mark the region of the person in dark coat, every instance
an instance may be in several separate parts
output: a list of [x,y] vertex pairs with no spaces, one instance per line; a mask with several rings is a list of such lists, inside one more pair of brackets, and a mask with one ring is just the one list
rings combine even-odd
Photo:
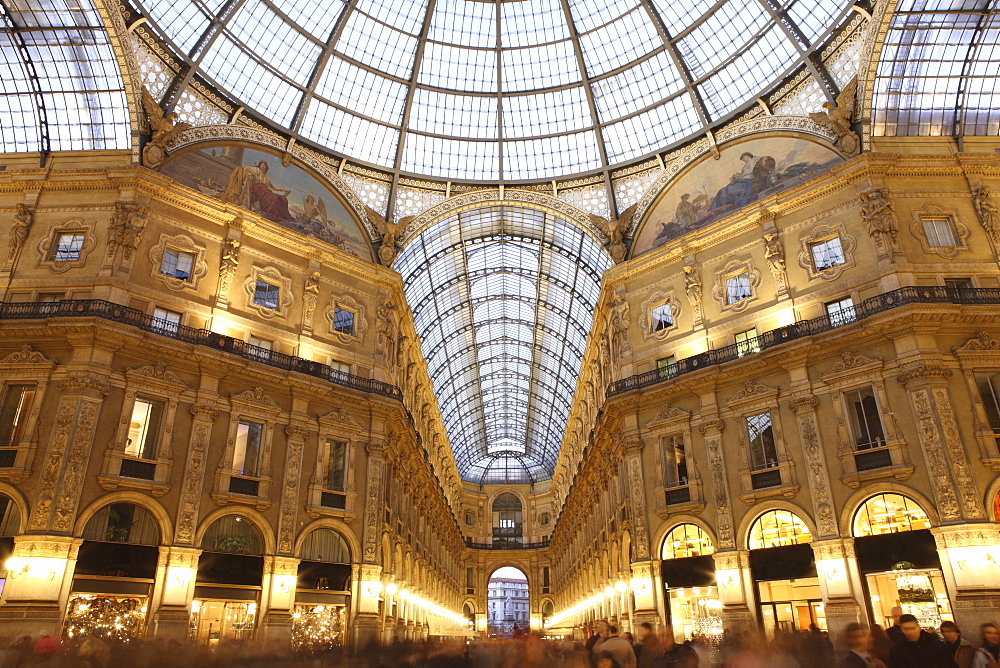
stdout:
[[898,626],[902,634],[903,642],[897,642],[890,652],[889,668],[958,668],[948,648],[937,637],[922,630],[915,616],[909,614],[901,615]]
[[844,630],[844,640],[851,652],[838,663],[838,668],[885,668],[885,664],[872,653],[874,645],[872,636],[868,629],[857,623],[851,623]]

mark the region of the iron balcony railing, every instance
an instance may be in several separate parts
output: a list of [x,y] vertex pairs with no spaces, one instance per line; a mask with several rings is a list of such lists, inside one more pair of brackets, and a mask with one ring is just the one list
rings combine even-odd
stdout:
[[[854,306],[852,321],[856,322],[910,304],[1000,305],[1000,288],[953,288],[937,286],[908,286],[872,297]],[[673,362],[663,367],[616,381],[609,385],[607,392],[608,397],[651,386],[704,368],[729,362],[754,353],[747,350],[746,344],[734,344]],[[832,318],[828,315],[798,322],[756,335],[755,347],[762,351],[784,343],[829,331],[848,324],[842,312]]]
[[96,317],[132,326],[144,331],[153,333],[181,341],[222,351],[269,366],[305,374],[345,387],[402,401],[402,392],[398,387],[381,381],[355,376],[321,363],[278,352],[266,351],[245,341],[203,329],[198,329],[159,319],[140,310],[103,300],[90,299],[49,302],[24,302],[0,303],[0,320],[9,320],[66,317]]
[[531,543],[520,543],[515,541],[498,539],[492,543],[478,543],[467,539],[465,542],[466,547],[473,549],[492,550],[509,550],[532,549],[540,549],[548,547],[550,543],[548,540]]

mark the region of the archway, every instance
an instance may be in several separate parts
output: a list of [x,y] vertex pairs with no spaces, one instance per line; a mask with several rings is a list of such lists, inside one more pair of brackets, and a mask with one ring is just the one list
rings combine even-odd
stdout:
[[298,556],[301,560],[298,568],[297,585],[292,631],[292,646],[297,649],[320,646],[330,647],[343,645],[347,625],[350,597],[351,551],[342,533],[326,527],[319,527],[308,533],[298,548]]
[[514,638],[526,634],[529,629],[529,588],[527,578],[521,569],[507,565],[494,571],[488,582],[487,621],[487,632],[490,637]]
[[492,510],[493,546],[518,546],[523,542],[522,505],[520,500],[514,493],[504,492],[497,496],[493,503]]

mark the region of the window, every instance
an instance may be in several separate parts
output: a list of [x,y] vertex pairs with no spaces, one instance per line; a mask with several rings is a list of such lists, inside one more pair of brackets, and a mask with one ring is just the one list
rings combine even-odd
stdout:
[[76,261],[80,259],[84,244],[85,238],[85,232],[81,231],[70,231],[68,232],[59,232],[56,237],[55,242],[50,249],[49,259],[56,261]]
[[124,453],[129,456],[147,460],[155,460],[157,455],[157,448],[163,416],[165,406],[163,402],[137,397],[133,406]]
[[975,376],[982,400],[983,405],[990,428],[997,439],[998,446],[1000,446],[1000,373],[976,373]]
[[15,447],[25,438],[24,429],[30,413],[36,391],[36,385],[20,384],[13,384],[7,386],[3,396],[3,401],[0,405],[0,447]]
[[249,348],[248,353],[250,358],[259,361],[270,361],[273,347],[273,341],[259,338],[251,334],[248,339]]
[[167,335],[172,335],[176,334],[179,328],[181,319],[181,313],[175,312],[159,308],[154,309],[152,326],[154,330]]
[[273,284],[257,278],[253,298],[253,303],[262,307],[273,310],[277,310],[279,303],[279,286]]
[[670,356],[658,359],[657,362],[657,368],[660,378],[668,378],[675,374],[677,370],[672,366],[676,364],[676,359],[674,355],[670,355]]
[[[466,594],[474,594],[475,590],[474,585],[474,569],[467,566],[466,571]],[[490,596],[494,595],[494,591],[490,591]]]
[[669,302],[653,307],[650,312],[650,317],[651,331],[655,333],[668,328],[673,325],[673,316],[671,303]]
[[924,232],[927,238],[928,246],[932,248],[939,247],[953,247],[957,246],[954,231],[949,217],[923,217],[921,220]]
[[465,513],[465,523],[468,527],[473,525],[473,514],[471,513]]
[[546,526],[549,524],[550,520],[550,514],[547,512],[542,512],[540,522],[542,526]]
[[856,449],[866,449],[880,447],[885,444],[885,437],[876,398],[871,387],[867,387],[862,389],[846,392],[844,396],[848,406],[852,433],[854,437]]
[[917,503],[908,497],[892,493],[884,493],[870,498],[859,508],[855,516],[853,526],[853,536],[859,537],[926,529],[931,527],[928,516]]
[[689,523],[679,525],[670,531],[664,540],[661,551],[661,558],[665,560],[702,556],[713,554],[714,548],[711,539],[699,526]]
[[856,316],[852,299],[848,297],[834,302],[826,303],[826,310],[831,326],[835,327],[856,321]]
[[750,530],[748,545],[751,550],[808,543],[810,542],[810,531],[800,517],[788,510],[772,510],[764,513],[755,521]]
[[752,292],[749,272],[745,271],[734,276],[730,276],[725,279],[726,287],[726,304],[734,304],[752,296]]
[[193,270],[196,257],[194,253],[179,250],[167,247],[164,251],[161,266],[161,274],[186,281],[190,281]]
[[750,448],[751,470],[757,470],[778,467],[777,455],[773,432],[772,420],[769,412],[746,417],[747,426],[750,440]]
[[813,261],[814,267],[817,272],[825,270],[845,263],[845,258],[841,243],[840,237],[839,236],[814,243],[809,246]]
[[263,425],[255,422],[240,420],[238,424],[234,453],[233,469],[240,475],[257,478],[258,472]]
[[964,277],[966,278],[948,278],[944,279],[945,287],[952,290],[962,290],[973,289],[974,286],[971,278]]
[[522,531],[522,506],[518,497],[511,493],[501,493],[494,501],[492,506],[493,526],[493,542],[494,546],[521,544],[523,540]]
[[333,323],[333,331],[350,336],[354,336],[355,312],[340,307],[336,307],[334,312]]
[[760,352],[760,348],[756,328],[737,333],[734,338],[737,349],[737,354],[741,357],[745,355]]
[[[550,576],[550,568],[547,566],[543,566],[542,571],[542,593],[549,593],[551,585]],[[523,592],[523,596],[527,596],[527,592]]]
[[341,492],[346,491],[346,461],[347,445],[346,441],[331,440],[327,441],[329,460],[328,464],[327,489]]
[[664,473],[664,486],[676,486],[688,484],[688,468],[684,437],[680,434],[661,437],[661,451],[663,459]]

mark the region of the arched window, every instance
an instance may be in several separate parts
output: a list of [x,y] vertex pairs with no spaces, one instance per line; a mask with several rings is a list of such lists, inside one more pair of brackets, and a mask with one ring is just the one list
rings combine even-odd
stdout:
[[264,539],[259,529],[250,520],[238,515],[226,515],[216,520],[206,531],[202,539],[201,548],[206,551],[246,555],[264,555]]
[[508,492],[497,496],[493,503],[492,513],[493,539],[494,545],[513,544],[521,544],[523,540],[522,527],[522,504],[516,495]]
[[334,530],[327,528],[319,528],[311,532],[304,540],[299,551],[299,557],[304,560],[319,562],[342,564],[351,564],[350,550],[343,536]]
[[666,560],[709,555],[714,552],[714,547],[710,538],[699,526],[689,523],[679,525],[670,531],[664,540],[661,552],[661,559]]
[[160,543],[159,526],[152,514],[143,507],[130,503],[114,503],[103,507],[92,516],[85,526],[82,536],[85,540],[155,546]]
[[21,517],[20,510],[17,504],[11,499],[4,495],[0,495],[0,537],[11,537],[18,534],[20,529]]
[[795,514],[786,510],[772,510],[764,513],[755,521],[750,530],[749,537],[749,549],[753,550],[792,545],[809,543],[811,538],[809,530],[803,521]]
[[855,515],[852,530],[854,537],[860,537],[925,529],[929,529],[931,525],[927,515],[914,500],[902,495],[893,493],[885,493],[871,497],[860,507]]

